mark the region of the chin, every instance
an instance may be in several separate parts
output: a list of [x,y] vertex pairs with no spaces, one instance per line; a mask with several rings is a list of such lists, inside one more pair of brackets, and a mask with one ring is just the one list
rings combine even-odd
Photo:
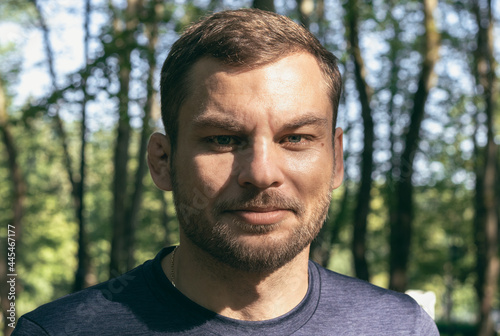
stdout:
[[314,237],[305,240],[303,236],[298,236],[291,232],[280,232],[268,230],[267,232],[258,234],[254,232],[250,235],[244,235],[219,237],[217,248],[213,249],[214,246],[199,246],[211,255],[218,261],[236,270],[259,273],[273,272],[287,264],[300,254],[311,242]]

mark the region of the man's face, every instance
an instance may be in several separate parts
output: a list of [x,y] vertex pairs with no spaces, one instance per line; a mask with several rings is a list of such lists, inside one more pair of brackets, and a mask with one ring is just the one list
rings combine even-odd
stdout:
[[238,269],[253,271],[269,271],[281,267],[310,245],[325,220],[332,190],[340,185],[343,176],[342,157],[342,133],[340,129],[332,135],[332,108],[322,74],[315,58],[307,53],[295,53],[271,64],[256,69],[244,71],[226,67],[215,60],[206,58],[196,62],[190,74],[190,93],[180,110],[178,140],[172,163],[171,180],[181,231],[181,242],[185,238],[220,261]]

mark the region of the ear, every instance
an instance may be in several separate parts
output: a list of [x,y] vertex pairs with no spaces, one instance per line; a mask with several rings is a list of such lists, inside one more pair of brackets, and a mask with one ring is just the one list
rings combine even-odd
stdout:
[[171,145],[168,136],[158,133],[153,133],[149,140],[147,151],[147,160],[151,176],[154,182],[159,189],[167,191],[172,191],[172,183],[170,166],[171,156]]
[[333,189],[337,188],[342,184],[344,175],[343,154],[343,130],[340,128],[336,128],[334,136],[334,168]]

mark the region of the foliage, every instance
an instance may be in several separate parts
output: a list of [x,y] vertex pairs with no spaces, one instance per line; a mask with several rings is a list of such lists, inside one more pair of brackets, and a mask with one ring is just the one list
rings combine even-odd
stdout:
[[[112,25],[112,17],[123,18],[125,5],[110,7],[103,2],[93,1],[94,22],[90,64],[58,76],[60,87],[41,97],[31,98],[19,107],[11,103],[21,89],[17,84],[24,70],[19,40],[0,45],[0,76],[8,83],[9,101],[9,119],[20,155],[19,159],[28,185],[23,234],[18,259],[21,289],[19,296],[19,313],[24,313],[40,305],[70,292],[77,263],[76,257],[78,229],[59,136],[53,126],[54,109],[60,109],[67,135],[72,162],[78,162],[82,95],[82,78],[87,78],[89,115],[86,154],[85,217],[93,283],[107,280],[113,231],[110,222],[113,199],[112,187],[114,170],[113,161],[120,91],[119,62],[125,36],[121,36]],[[483,134],[480,93],[474,81],[474,60],[470,53],[475,50],[476,28],[468,1],[450,1],[440,2],[436,17],[442,37],[441,59],[436,66],[436,85],[429,97],[414,166],[414,223],[409,272],[409,287],[434,291],[438,296],[437,317],[447,323],[458,321],[474,323],[477,300],[474,289],[476,252],[473,233],[475,167],[474,156],[474,141],[481,143]],[[360,46],[367,68],[367,81],[373,89],[372,107],[375,126],[373,185],[371,192],[366,241],[372,282],[387,287],[389,279],[389,211],[394,193],[394,161],[403,151],[403,134],[408,125],[412,97],[416,90],[422,46],[422,10],[420,2],[409,0],[399,2],[381,0],[373,2],[360,2]],[[327,226],[338,230],[332,239],[329,267],[340,272],[353,275],[351,248],[353,214],[360,177],[363,131],[352,63],[347,56],[341,1],[326,2],[323,21],[316,23],[320,16],[312,16],[311,28],[339,58],[345,82],[339,123],[345,128],[346,178],[344,186],[335,192]],[[151,56],[161,65],[170,46],[184,27],[210,10],[240,6],[236,1],[179,1],[161,4],[158,47],[153,56],[147,49],[147,25],[151,20],[151,16],[141,15],[130,46],[131,76],[128,110],[131,130],[128,167],[133,173],[144,158],[138,158],[147,94],[146,84]],[[155,255],[160,248],[178,241],[177,223],[171,194],[158,191],[147,175],[143,180],[144,190],[135,239],[134,260],[139,264]],[[0,25],[14,12],[18,25],[34,25],[27,15],[5,4],[20,6],[28,13],[34,9],[26,2],[9,1],[0,3]],[[4,223],[8,223],[13,190],[7,183],[0,183],[0,238],[5,238]],[[8,162],[0,143],[0,181],[8,181]],[[293,4],[276,2],[277,10],[294,18],[299,17]],[[156,101],[149,126],[153,129],[161,129]],[[345,204],[346,214],[338,217],[345,188],[349,191]],[[130,191],[134,186],[131,178],[124,182]],[[496,130],[500,120],[497,108]],[[153,3],[145,0],[146,10]],[[474,139],[477,124],[479,131]],[[78,16],[78,12],[66,15]]]

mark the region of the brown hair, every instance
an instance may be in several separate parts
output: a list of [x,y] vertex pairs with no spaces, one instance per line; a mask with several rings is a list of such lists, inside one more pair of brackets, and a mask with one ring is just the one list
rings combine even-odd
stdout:
[[195,63],[202,57],[212,57],[229,66],[245,69],[251,69],[271,63],[295,52],[305,51],[313,55],[318,61],[330,93],[330,97],[333,108],[333,127],[335,127],[342,82],[337,65],[337,58],[322,46],[318,40],[306,29],[286,17],[270,12],[254,9],[242,9],[219,12],[205,18],[189,27],[173,45],[169,54],[162,67],[160,87],[162,120],[174,151],[177,140],[179,109],[189,93],[189,87],[188,74]]

